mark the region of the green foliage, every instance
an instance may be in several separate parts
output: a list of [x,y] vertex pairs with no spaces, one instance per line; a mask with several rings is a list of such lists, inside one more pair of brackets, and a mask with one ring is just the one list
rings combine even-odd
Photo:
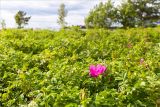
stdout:
[[138,25],[141,26],[149,26],[153,23],[152,22],[159,20],[160,16],[160,1],[158,0],[129,0],[129,4],[130,4],[132,5],[134,10],[136,11],[137,17],[137,18],[139,21]]
[[119,14],[117,15],[118,17],[117,18],[119,19],[117,19],[123,26],[124,27],[135,27],[137,24],[139,20],[137,17],[136,11],[133,6],[132,3],[128,2],[123,2],[119,8],[119,10],[118,8]]
[[[121,29],[112,31],[101,29],[88,30],[84,31],[77,28],[58,31],[40,30],[20,30],[15,29],[9,30],[4,30],[0,31],[0,106],[5,107],[23,106],[34,107],[76,107],[81,106],[88,107],[92,106],[99,107],[139,107],[144,106],[151,107],[155,107],[156,103],[156,100],[160,98],[160,53],[160,32],[159,28],[148,28],[144,29],[140,28],[124,30]],[[89,76],[89,64],[101,64],[108,67],[105,75],[101,75],[97,78],[93,78]]]
[[140,27],[140,26],[144,27],[148,27],[157,26],[152,23],[158,21],[160,18],[160,4],[159,0],[124,0],[120,5],[116,6],[115,6],[113,2],[110,2],[113,0],[108,0],[108,2],[104,3],[100,3],[92,9],[91,10],[89,14],[85,20],[85,23],[88,28],[109,28],[116,25],[121,25],[125,28],[130,27]]
[[150,26],[154,23],[151,22],[154,22],[158,20],[159,20],[160,16],[160,9],[159,11],[160,7],[159,8],[160,4],[159,0],[127,0],[127,2],[123,2],[119,9],[119,13],[120,13],[119,17],[118,17],[121,23],[124,27],[128,27],[143,26],[143,27],[146,26]]
[[15,16],[15,21],[18,26],[18,28],[23,28],[25,24],[26,25],[27,25],[29,20],[30,20],[31,17],[24,17],[26,16],[26,12],[22,11],[18,11]]
[[89,14],[85,20],[86,27],[89,28],[107,28],[111,27],[111,26],[114,22],[116,20],[114,20],[116,12],[115,8],[114,8],[112,3],[111,0],[110,0],[106,3],[102,3],[102,2],[98,5],[95,6],[94,9],[91,10]]
[[58,18],[58,22],[57,20],[58,24],[62,27],[60,28],[65,28],[65,25],[68,23],[65,22],[65,18],[67,15],[67,10],[65,8],[65,4],[62,3],[60,6],[59,10],[58,8],[58,13],[59,17]]

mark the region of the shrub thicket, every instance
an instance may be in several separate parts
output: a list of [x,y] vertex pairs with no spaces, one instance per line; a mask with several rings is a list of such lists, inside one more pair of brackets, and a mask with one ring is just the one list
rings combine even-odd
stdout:
[[[0,31],[0,105],[4,107],[24,106],[55,107],[63,106],[70,107],[77,107],[81,105],[85,107],[94,106],[99,107],[103,106],[108,107],[129,107],[133,106],[138,107],[142,106],[153,107],[156,105],[156,101],[160,96],[160,53],[160,32],[159,28],[136,28],[138,29],[118,30],[112,31],[100,29],[83,31],[77,29],[63,30],[59,31],[39,30],[4,30]],[[106,75],[100,75],[99,77],[95,78],[89,76],[89,66],[92,64],[101,64],[107,67]]]

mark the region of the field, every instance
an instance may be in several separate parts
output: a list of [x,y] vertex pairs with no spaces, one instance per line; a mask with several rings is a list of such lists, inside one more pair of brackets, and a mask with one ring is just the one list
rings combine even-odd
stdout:
[[[42,30],[21,30],[15,29],[1,30],[0,33],[0,106],[5,107],[58,107],[155,107],[157,99],[160,99],[160,27],[154,28],[136,28],[124,30],[122,29],[113,30],[97,29],[92,29],[84,31],[77,28],[73,28],[71,29],[58,31]],[[107,68],[104,74],[97,77],[93,77],[89,75],[89,69],[90,65],[96,65],[101,64]]]

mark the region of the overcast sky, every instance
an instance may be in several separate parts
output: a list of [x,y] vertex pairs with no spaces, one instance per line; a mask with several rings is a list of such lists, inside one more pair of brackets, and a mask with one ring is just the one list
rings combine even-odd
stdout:
[[[66,21],[68,24],[69,25],[84,25],[84,19],[92,8],[101,1],[104,2],[108,0],[0,0],[0,22],[3,18],[5,20],[7,27],[16,27],[15,21],[14,20],[14,16],[18,10],[21,10],[27,12],[27,15],[32,17],[31,18],[29,22],[29,26],[28,24],[27,27],[32,28],[55,28],[59,27],[57,23],[58,15],[57,16],[57,11],[59,7],[60,4],[63,3],[66,5],[66,9],[68,10],[68,15],[67,13]],[[115,0],[117,1],[119,0]]]

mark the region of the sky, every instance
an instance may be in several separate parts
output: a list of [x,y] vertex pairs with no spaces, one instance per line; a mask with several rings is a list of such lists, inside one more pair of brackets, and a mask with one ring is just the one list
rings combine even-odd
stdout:
[[[69,26],[70,25],[84,25],[84,20],[85,18],[88,14],[90,10],[91,9],[97,4],[101,2],[105,2],[108,0],[0,0],[0,21],[5,20],[6,24],[7,27],[12,28],[17,27],[14,18],[15,14],[20,10],[25,11],[27,14],[27,16],[31,16],[31,18],[28,25],[25,27],[30,28],[49,28],[53,29],[55,28],[59,28],[59,26],[57,23],[58,15],[58,9],[61,3],[64,3],[68,12],[67,16],[65,19]],[[115,0],[117,4],[119,0]]]

